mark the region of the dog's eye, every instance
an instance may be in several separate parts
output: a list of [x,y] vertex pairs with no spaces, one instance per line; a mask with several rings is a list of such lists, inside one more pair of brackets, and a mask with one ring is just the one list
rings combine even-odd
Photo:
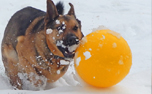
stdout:
[[73,30],[76,31],[77,31],[78,27],[79,26],[74,26]]

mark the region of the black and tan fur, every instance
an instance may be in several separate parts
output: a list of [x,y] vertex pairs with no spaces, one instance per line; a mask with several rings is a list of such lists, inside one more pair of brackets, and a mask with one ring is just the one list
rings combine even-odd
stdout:
[[[30,82],[36,86],[43,85],[43,81],[41,79],[37,79],[34,77],[39,76],[43,76],[47,78],[47,82],[53,82],[59,79],[66,71],[69,65],[70,64],[64,65],[60,64],[60,60],[68,61],[74,57],[74,51],[72,52],[68,51],[68,47],[69,47],[76,44],[77,45],[81,39],[82,39],[83,35],[81,31],[81,24],[79,20],[77,19],[75,14],[73,5],[70,3],[71,8],[68,13],[69,14],[63,15],[63,6],[60,1],[60,3],[59,3],[55,6],[53,2],[51,0],[47,0],[47,12],[44,12],[40,10],[31,7],[27,7],[15,13],[10,20],[6,28],[4,33],[4,37],[2,41],[2,58],[7,76],[10,78],[10,83],[17,89],[23,89],[22,86],[23,85],[22,80],[18,75],[18,73],[26,73]],[[66,47],[57,46],[57,42],[61,42],[62,41],[64,46]],[[45,32],[49,29],[53,31],[52,32],[48,34]],[[59,34],[60,29],[64,30],[63,31],[63,32]],[[63,25],[66,25],[66,28],[63,29]],[[57,25],[56,21],[61,21]],[[34,76],[29,75],[33,72]],[[59,70],[60,74],[56,72]]]

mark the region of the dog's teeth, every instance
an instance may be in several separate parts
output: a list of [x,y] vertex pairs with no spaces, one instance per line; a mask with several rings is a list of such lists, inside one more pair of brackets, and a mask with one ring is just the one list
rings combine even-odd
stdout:
[[75,52],[72,52],[73,55]]
[[67,51],[64,52],[67,54]]
[[77,43],[79,40],[80,39],[76,39]]

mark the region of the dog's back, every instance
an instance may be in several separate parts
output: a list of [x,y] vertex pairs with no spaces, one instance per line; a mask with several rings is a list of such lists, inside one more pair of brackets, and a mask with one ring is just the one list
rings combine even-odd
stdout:
[[12,17],[8,23],[8,24],[5,30],[4,34],[5,38],[4,36],[2,43],[3,46],[4,40],[6,44],[12,44],[15,49],[17,42],[17,37],[23,35],[25,35],[25,32],[28,27],[32,21],[36,18],[40,16],[44,16],[46,13],[40,10],[30,7],[27,7],[15,13]]

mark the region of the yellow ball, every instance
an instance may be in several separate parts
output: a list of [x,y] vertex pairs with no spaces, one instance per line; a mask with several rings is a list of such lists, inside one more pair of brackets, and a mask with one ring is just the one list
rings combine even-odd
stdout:
[[113,31],[106,29],[108,30],[98,30],[91,33],[84,37],[80,43],[79,47],[77,48],[75,57],[74,58],[74,62],[75,68],[77,72],[81,79],[87,83],[94,86],[99,87],[108,87],[112,86],[116,84],[125,78],[125,76],[129,73],[132,63],[132,54],[129,46],[123,37],[121,36],[117,33]]

